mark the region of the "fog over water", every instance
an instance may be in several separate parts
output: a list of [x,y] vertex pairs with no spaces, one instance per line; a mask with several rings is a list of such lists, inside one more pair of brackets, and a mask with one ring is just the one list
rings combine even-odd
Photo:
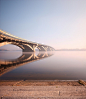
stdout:
[[0,51],[0,80],[77,80],[81,79],[86,80],[86,51],[63,51],[41,52],[43,53],[37,52],[33,53],[27,52],[29,53],[24,53],[20,51]]

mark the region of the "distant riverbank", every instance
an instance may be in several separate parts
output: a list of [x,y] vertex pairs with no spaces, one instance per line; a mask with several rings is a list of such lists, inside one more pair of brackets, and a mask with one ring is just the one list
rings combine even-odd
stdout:
[[86,51],[86,49],[58,49],[55,51]]

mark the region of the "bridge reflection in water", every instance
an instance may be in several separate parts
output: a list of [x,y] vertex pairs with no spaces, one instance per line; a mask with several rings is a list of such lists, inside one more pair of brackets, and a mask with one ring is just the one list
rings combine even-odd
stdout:
[[[0,60],[0,76],[18,67],[26,64],[34,61],[41,60],[41,59],[49,57],[53,55],[53,53],[49,53],[45,52],[41,53],[43,52],[39,52],[38,54],[34,52],[33,53],[31,52],[32,53],[28,52],[23,52],[21,56],[19,58],[12,60]],[[37,55],[36,56],[36,54],[37,54]]]

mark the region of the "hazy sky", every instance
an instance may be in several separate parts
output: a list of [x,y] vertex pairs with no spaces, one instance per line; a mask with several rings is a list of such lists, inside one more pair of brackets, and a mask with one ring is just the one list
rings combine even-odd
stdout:
[[86,0],[0,0],[0,28],[16,36],[32,41],[48,45],[54,47],[55,49],[68,48],[86,48]]

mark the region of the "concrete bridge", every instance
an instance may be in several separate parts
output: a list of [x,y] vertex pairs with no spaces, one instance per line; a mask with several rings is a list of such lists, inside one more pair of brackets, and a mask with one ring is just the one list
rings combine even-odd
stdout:
[[15,36],[8,33],[2,30],[0,30],[0,46],[2,46],[8,44],[12,44],[17,46],[21,48],[23,52],[34,52],[37,47],[39,50],[40,51],[51,51],[56,50],[54,48],[47,45],[45,45],[34,42],[29,41]]
[[0,76],[18,67],[26,64],[32,62],[43,59],[49,57],[53,55],[53,53],[49,53],[45,52],[43,53],[39,52],[37,56],[33,51],[33,53],[31,52],[32,53],[29,52],[27,53],[22,53],[22,55],[16,59],[12,60],[14,59],[10,60],[0,60]]

